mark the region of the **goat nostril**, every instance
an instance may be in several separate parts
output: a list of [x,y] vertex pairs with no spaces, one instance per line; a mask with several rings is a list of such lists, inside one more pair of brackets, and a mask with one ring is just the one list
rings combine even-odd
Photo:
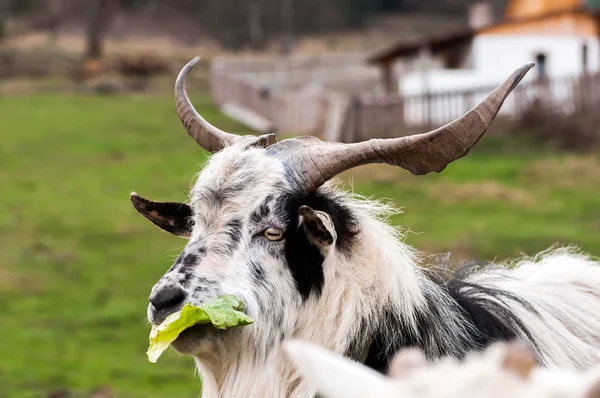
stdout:
[[176,306],[182,302],[186,296],[185,291],[178,287],[166,287],[159,290],[155,293],[151,295],[149,299],[150,303],[154,306],[157,311],[161,311],[161,310]]

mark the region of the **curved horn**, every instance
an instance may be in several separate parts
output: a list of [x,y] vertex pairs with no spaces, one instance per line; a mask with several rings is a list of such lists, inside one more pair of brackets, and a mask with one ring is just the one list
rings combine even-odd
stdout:
[[195,57],[184,66],[177,77],[174,90],[176,103],[177,113],[182,124],[190,136],[201,146],[209,152],[214,153],[224,148],[240,141],[247,142],[247,146],[257,146],[266,148],[276,142],[276,138],[275,134],[266,134],[258,137],[249,135],[247,136],[242,136],[225,132],[212,125],[200,116],[192,104],[187,94],[185,86],[187,76],[194,67],[199,61],[201,57]]
[[350,144],[327,142],[323,142],[314,137],[300,137],[282,141],[268,149],[268,153],[281,158],[288,166],[291,179],[296,183],[298,188],[306,192],[311,192],[336,175],[351,168],[371,163],[386,163],[401,167],[416,175],[426,174],[430,172],[441,172],[449,163],[466,155],[486,131],[508,95],[535,64],[531,63],[523,66],[515,71],[506,81],[495,89],[489,96],[473,109],[461,117],[442,127],[427,133],[391,139],[373,139],[363,142]]

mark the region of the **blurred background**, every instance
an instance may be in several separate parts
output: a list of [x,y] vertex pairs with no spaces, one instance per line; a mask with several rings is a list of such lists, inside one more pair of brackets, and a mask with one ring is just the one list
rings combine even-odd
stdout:
[[128,200],[131,190],[156,200],[185,201],[190,182],[208,155],[184,132],[174,110],[173,84],[178,71],[197,54],[203,58],[189,78],[189,92],[200,113],[222,129],[242,133],[275,130],[282,138],[307,133],[325,140],[349,142],[374,138],[403,136],[438,127],[472,108],[518,67],[531,61],[537,64],[508,99],[489,132],[468,156],[448,166],[444,173],[417,177],[392,166],[372,165],[358,168],[341,176],[348,189],[396,203],[404,212],[391,221],[407,230],[406,242],[432,255],[449,253],[454,264],[468,258],[489,261],[532,255],[551,246],[572,244],[600,256],[600,115],[597,111],[600,99],[600,1],[584,0],[427,0],[0,0],[0,378],[0,397],[127,397],[198,397],[200,383],[191,360],[169,351],[154,365],[146,359],[149,326],[144,318],[150,288],[168,268],[185,242],[160,231],[136,213]]

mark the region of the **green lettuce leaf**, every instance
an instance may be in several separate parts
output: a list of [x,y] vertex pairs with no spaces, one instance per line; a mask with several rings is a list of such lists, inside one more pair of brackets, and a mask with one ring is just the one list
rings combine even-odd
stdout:
[[203,303],[199,306],[195,306],[189,303],[184,306],[180,311],[169,315],[160,325],[152,327],[149,339],[150,343],[147,353],[150,362],[155,363],[162,354],[177,337],[186,329],[196,324],[207,324],[211,323],[216,329],[223,329],[252,324],[253,320],[243,312],[245,308],[243,301],[236,297],[231,295],[227,295]]

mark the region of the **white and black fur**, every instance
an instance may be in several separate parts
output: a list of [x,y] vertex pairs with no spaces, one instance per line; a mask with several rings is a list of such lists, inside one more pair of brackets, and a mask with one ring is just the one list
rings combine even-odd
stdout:
[[537,364],[531,350],[520,342],[497,342],[490,345],[484,350],[472,351],[464,358],[444,357],[428,362],[421,352],[413,348],[404,349],[395,354],[386,376],[341,355],[332,353],[308,342],[289,340],[284,343],[285,349],[305,379],[315,386],[322,398],[503,398],[600,398],[600,365],[584,370],[542,367]]
[[[225,294],[237,295],[244,300],[255,324],[223,331],[197,325],[185,331],[172,345],[178,352],[194,355],[203,383],[203,397],[314,397],[317,393],[298,374],[282,348],[282,342],[291,338],[305,340],[383,371],[394,353],[405,346],[418,347],[431,359],[446,355],[463,357],[468,351],[484,347],[493,341],[519,338],[528,342],[542,365],[584,369],[600,360],[600,268],[598,263],[572,249],[552,250],[510,265],[488,265],[481,268],[471,267],[455,274],[447,281],[439,281],[417,252],[402,242],[403,234],[386,222],[393,210],[387,206],[340,190],[331,181],[309,195],[298,193],[288,181],[287,165],[263,148],[246,149],[233,145],[213,155],[199,175],[191,192],[189,204],[157,204],[150,201],[140,212],[164,229],[190,240],[175,263],[153,288],[151,297],[174,287],[184,293],[168,307],[158,312],[151,304],[148,309],[148,320],[156,324],[188,302],[195,304]],[[331,221],[333,245],[320,245],[299,214],[299,208],[304,205],[321,212]],[[266,239],[262,232],[271,226],[285,230],[285,239],[277,242]]]

